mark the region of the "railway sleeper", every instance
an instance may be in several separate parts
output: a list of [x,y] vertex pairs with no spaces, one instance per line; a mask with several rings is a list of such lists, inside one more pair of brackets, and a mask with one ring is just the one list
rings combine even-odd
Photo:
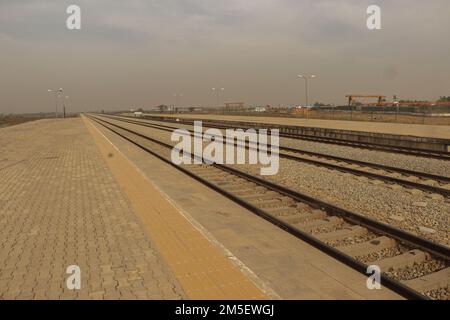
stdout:
[[255,189],[251,189],[247,188],[238,191],[234,191],[233,194],[239,197],[244,199],[247,196],[253,196],[257,197],[258,196],[262,196],[266,194],[266,188],[265,190],[261,190],[255,191]]
[[207,180],[210,182],[227,190],[228,191],[234,192],[242,190],[247,190],[251,189],[254,190],[254,185],[241,182],[237,181],[217,181],[219,182]]
[[272,199],[275,197],[279,196],[279,193],[273,191],[269,191],[263,194],[252,194],[241,196],[240,197],[247,201],[260,200],[258,199],[264,200],[268,199]]
[[214,179],[225,179],[230,178],[229,175],[223,174],[213,174],[201,173],[197,173],[200,175],[205,179],[209,179],[207,180]]
[[326,230],[331,229],[343,223],[345,221],[341,218],[337,217],[328,217],[330,218],[314,220],[310,222],[299,224],[295,224],[298,228],[306,232],[311,233],[315,230],[320,228],[321,229]]
[[389,174],[389,172],[385,170],[376,168],[369,167],[369,168],[365,170],[368,171],[369,171],[376,174],[381,175],[385,175]]
[[402,281],[402,283],[415,290],[419,292],[425,292],[438,289],[445,288],[449,287],[450,283],[450,268],[448,267],[439,271],[423,276],[410,280],[406,280]]
[[212,178],[220,176],[220,172],[209,172],[209,170],[195,169],[191,169],[193,168],[188,166],[184,168],[186,169],[193,173],[197,175],[206,178],[204,179]]
[[328,215],[324,212],[319,210],[314,210],[314,212],[308,213],[300,213],[285,218],[281,218],[283,219],[283,221],[293,224],[304,223],[309,220],[313,220],[322,219],[326,217]]
[[283,217],[292,216],[298,214],[298,209],[293,207],[279,207],[275,208],[269,208],[265,209],[265,211],[276,217]]
[[438,182],[434,180],[428,179],[426,179],[419,182],[425,185],[434,186],[438,185]]
[[223,186],[230,185],[234,185],[238,184],[242,185],[242,182],[237,180],[230,177],[231,178],[224,178],[210,179],[206,179],[209,181],[217,185]]
[[387,258],[377,261],[376,263],[380,268],[381,270],[385,271],[397,270],[408,267],[412,267],[413,265],[418,264],[430,259],[430,255],[427,253],[417,249],[412,250],[397,256]]
[[225,191],[234,192],[240,192],[244,190],[253,190],[254,193],[259,192],[263,192],[267,190],[266,188],[259,186],[253,183],[254,184],[248,183],[243,184],[245,183],[239,182],[241,183],[231,183],[227,185],[223,185],[221,186],[227,190]]
[[[356,164],[346,164],[347,167],[351,169],[362,170],[367,170],[367,168]],[[329,161],[328,159],[327,162]]]
[[190,165],[185,165],[188,167],[193,171],[200,173],[209,174],[222,174],[224,173],[220,170],[210,165],[200,164],[192,164]]
[[311,212],[315,210],[317,210],[321,211],[323,210],[316,209],[307,204],[302,202],[298,202],[296,206],[298,209],[306,212]]
[[406,180],[412,182],[422,182],[420,181],[421,179],[419,177],[411,175],[406,175],[408,176],[405,176],[401,179]]
[[342,246],[337,247],[337,249],[351,256],[355,257],[360,256],[364,256],[370,254],[379,252],[385,249],[393,248],[398,244],[394,239],[384,236],[379,237],[366,242],[353,244],[352,245]]
[[213,174],[201,173],[197,173],[200,175],[205,179],[209,180],[216,179],[221,179],[234,178],[226,174]]
[[320,240],[325,242],[329,242],[347,239],[365,235],[369,232],[366,228],[356,225],[352,226],[346,227],[345,228],[331,232],[327,233],[318,234],[314,235]]
[[398,178],[403,179],[407,176],[401,173],[388,171],[387,172],[386,176],[387,176],[394,178]]
[[269,199],[260,199],[262,200],[256,199],[249,201],[253,204],[259,206],[257,207],[265,208],[283,205],[284,206],[290,206],[294,204],[295,204],[295,202],[292,198],[278,195],[279,196],[272,197]]

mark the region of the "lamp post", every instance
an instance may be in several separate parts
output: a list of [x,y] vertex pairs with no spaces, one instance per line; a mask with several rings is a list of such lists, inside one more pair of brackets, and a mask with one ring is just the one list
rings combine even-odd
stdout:
[[181,93],[177,94],[174,94],[175,100],[176,98],[175,104],[176,102],[176,106],[174,106],[174,110],[173,111],[177,112],[178,110],[179,105],[180,101],[180,98],[183,97],[183,94]]
[[48,89],[49,94],[50,93],[54,93],[55,101],[55,120],[58,116],[57,115],[58,110],[57,112],[58,105],[57,100],[59,96],[60,96],[63,91],[63,90],[64,89],[60,88],[56,90]]
[[66,107],[68,103],[66,102],[69,98],[69,96],[65,96],[64,104],[63,109],[63,118],[66,118]]
[[176,102],[175,100],[177,106],[179,106],[179,101],[182,96],[183,98],[183,94],[181,93],[177,94],[172,95],[176,98]]
[[306,107],[310,106],[309,105],[308,96],[309,93],[308,90],[308,80],[311,79],[316,78],[316,75],[312,75],[306,76],[302,75],[298,75],[298,78],[303,78],[305,81],[305,93]]
[[216,92],[217,100],[217,106],[220,106],[220,92],[222,92],[226,89],[224,88],[212,88],[212,91]]

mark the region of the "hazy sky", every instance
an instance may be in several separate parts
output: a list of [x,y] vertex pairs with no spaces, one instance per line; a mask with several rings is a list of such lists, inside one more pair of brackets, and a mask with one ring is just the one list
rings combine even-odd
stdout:
[[[78,111],[101,108],[112,110],[128,107],[152,106],[175,103],[174,93],[183,93],[180,103],[184,105],[216,105],[212,87],[225,87],[224,101],[244,101],[249,104],[291,104],[304,102],[304,83],[295,76],[300,73],[319,75],[311,83],[311,101],[344,103],[346,93],[385,94],[414,99],[435,99],[442,95],[450,95],[450,0],[391,0],[387,1],[341,0],[95,0],[47,1],[43,0],[0,0],[0,113],[50,111],[55,107],[47,89],[63,87],[69,98],[69,108]],[[382,8],[382,31],[369,31],[366,26],[366,9],[372,3]],[[66,8],[71,4],[80,5],[82,12],[82,30],[66,29]]]

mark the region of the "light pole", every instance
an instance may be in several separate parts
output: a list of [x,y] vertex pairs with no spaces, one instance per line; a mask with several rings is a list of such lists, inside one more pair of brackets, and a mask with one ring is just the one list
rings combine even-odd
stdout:
[[180,94],[176,94],[172,95],[176,98],[176,105],[179,106],[179,101],[182,96],[183,98],[183,94],[181,92]]
[[63,91],[63,90],[64,89],[60,88],[56,90],[48,89],[49,94],[50,93],[54,93],[55,101],[55,120],[57,117],[57,109],[58,105],[57,100],[60,95]]
[[69,96],[65,96],[64,104],[63,109],[63,118],[66,118],[66,106],[68,103],[66,102],[68,98],[69,100]]
[[216,92],[217,100],[217,106],[220,106],[220,92],[222,92],[226,89],[224,88],[212,88],[212,91]]
[[309,105],[308,96],[308,80],[311,79],[316,78],[316,75],[312,75],[308,76],[298,75],[298,78],[303,78],[305,81],[305,93],[306,103],[306,107],[310,106]]
[[174,111],[178,111],[179,101],[182,96],[183,98],[183,94],[181,93],[177,94],[174,94],[174,96],[176,100],[175,103],[176,101],[176,106],[174,107]]

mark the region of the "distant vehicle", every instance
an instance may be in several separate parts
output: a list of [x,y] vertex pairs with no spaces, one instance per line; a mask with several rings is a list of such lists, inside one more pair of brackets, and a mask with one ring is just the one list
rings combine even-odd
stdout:
[[143,112],[134,112],[134,116],[137,117],[142,117],[143,116]]

